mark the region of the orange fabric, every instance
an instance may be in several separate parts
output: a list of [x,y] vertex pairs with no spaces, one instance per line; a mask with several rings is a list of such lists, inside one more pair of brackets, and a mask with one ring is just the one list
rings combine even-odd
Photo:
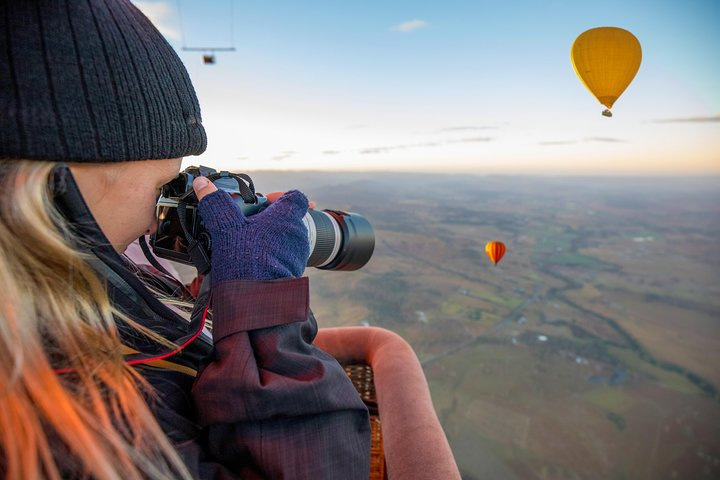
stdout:
[[389,480],[406,479],[418,480],[427,479],[438,479],[449,480],[461,478],[451,450],[434,409],[423,370],[411,346],[400,336],[388,330],[375,327],[339,327],[320,329],[315,341],[317,346],[332,355],[342,364],[361,362],[369,364],[373,369]]

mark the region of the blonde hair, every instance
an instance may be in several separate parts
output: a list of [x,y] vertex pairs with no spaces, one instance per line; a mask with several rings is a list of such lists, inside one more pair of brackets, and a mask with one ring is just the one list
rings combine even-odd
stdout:
[[[52,205],[49,179],[55,165],[50,162],[4,161],[0,184],[0,471],[8,479],[46,478],[59,479],[69,472],[98,479],[191,478],[184,464],[157,422],[145,397],[152,394],[141,376],[123,361],[121,341],[115,325],[114,315],[119,315],[110,302],[104,285],[86,261],[84,255],[70,245],[71,229]],[[67,374],[56,374],[57,367],[69,370]]]

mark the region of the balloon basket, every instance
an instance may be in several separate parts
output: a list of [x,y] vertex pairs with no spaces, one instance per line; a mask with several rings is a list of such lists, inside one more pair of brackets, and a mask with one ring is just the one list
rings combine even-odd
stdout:
[[605,109],[602,113],[603,116],[608,117],[612,117],[612,113],[609,109]]

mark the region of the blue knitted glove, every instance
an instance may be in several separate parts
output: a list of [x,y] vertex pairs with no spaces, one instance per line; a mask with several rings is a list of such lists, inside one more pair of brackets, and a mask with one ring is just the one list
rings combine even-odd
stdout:
[[245,217],[228,193],[220,190],[202,197],[198,205],[200,217],[212,240],[211,253],[211,270],[213,283],[229,280],[269,280],[288,277],[302,277],[310,253],[307,230],[302,220],[308,208],[308,200],[302,192],[295,190],[286,193],[264,210],[251,216]]

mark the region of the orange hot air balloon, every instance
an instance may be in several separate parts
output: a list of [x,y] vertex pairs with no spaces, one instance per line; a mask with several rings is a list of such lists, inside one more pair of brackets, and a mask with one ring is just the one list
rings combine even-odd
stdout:
[[642,51],[638,39],[629,31],[615,27],[598,27],[586,31],[579,35],[574,42],[571,49],[571,61],[576,74],[582,82],[606,109],[602,112],[604,116],[612,117],[610,110],[615,102],[630,84],[638,71],[642,58]]
[[488,256],[495,266],[501,260],[505,253],[506,247],[504,243],[497,241],[491,241],[486,244],[485,251]]

